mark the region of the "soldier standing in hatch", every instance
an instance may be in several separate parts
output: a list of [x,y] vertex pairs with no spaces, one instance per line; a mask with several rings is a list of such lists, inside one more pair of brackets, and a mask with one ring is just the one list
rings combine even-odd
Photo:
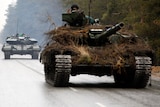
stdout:
[[[71,6],[71,13],[77,12],[84,15],[84,18],[87,19],[89,24],[94,24],[95,23],[95,19],[91,17],[84,14],[84,12],[79,10],[79,6],[75,4]],[[97,23],[97,22],[96,21],[96,23]]]
[[84,25],[84,23],[85,17],[84,12],[79,10],[79,6],[75,4],[74,3],[68,11],[68,13],[74,14],[71,16],[73,16],[72,19],[72,23],[69,24],[72,26],[78,26],[76,27],[80,26],[79,27]]
[[[73,21],[70,21],[69,25],[78,27],[85,26],[87,24],[92,24],[92,26],[95,22],[94,18],[93,18],[89,16],[85,15],[83,11],[79,10],[79,6],[75,4],[73,4],[67,12],[71,14],[71,20]],[[65,26],[67,25],[66,23]]]

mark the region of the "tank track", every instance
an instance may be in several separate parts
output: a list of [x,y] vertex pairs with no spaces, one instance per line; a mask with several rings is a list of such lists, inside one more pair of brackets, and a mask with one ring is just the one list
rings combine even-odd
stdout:
[[123,74],[120,74],[116,72],[114,73],[114,77],[115,83],[119,86],[125,86],[125,87],[127,86],[135,88],[145,88],[149,80],[151,73],[152,61],[150,57],[144,56],[135,56],[134,59],[135,59],[134,68],[129,69],[134,72],[132,73],[130,73],[130,71],[122,73]]
[[135,88],[142,88],[146,87],[147,84],[149,80],[151,73],[152,61],[150,57],[142,56],[135,56],[135,62],[136,60],[135,65],[136,63],[135,67],[136,67],[134,79],[133,84]]
[[68,85],[69,81],[70,73],[71,73],[71,69],[72,65],[71,66],[72,61],[71,60],[71,56],[69,55],[55,55],[55,69],[54,82],[54,86],[59,87],[63,87]]

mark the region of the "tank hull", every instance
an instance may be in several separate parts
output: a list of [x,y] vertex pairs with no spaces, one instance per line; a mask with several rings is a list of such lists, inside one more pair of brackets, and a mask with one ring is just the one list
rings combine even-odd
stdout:
[[[69,55],[55,55],[55,58],[53,55],[51,62],[45,62],[44,64],[45,76],[46,82],[53,85],[54,86],[68,86],[70,76],[74,76],[82,74],[85,74],[99,76],[113,76],[116,84],[118,85],[125,86],[123,85],[136,88],[143,88],[147,86],[149,79],[149,77],[151,73],[152,61],[150,57],[142,56],[135,56],[135,63],[131,65],[127,65],[126,63],[123,67],[116,67],[113,65],[90,64],[72,64],[72,57]],[[50,57],[51,58],[49,55],[48,58]],[[58,76],[57,74],[58,72]]]

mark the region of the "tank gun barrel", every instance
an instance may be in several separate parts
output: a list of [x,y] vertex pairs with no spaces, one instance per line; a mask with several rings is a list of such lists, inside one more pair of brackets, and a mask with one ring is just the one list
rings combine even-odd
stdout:
[[114,34],[121,29],[124,25],[124,23],[120,22],[122,23],[119,23],[115,25],[114,26],[107,29],[103,32],[100,34],[95,35],[94,39],[101,39],[99,40],[105,39],[105,38],[110,36],[110,35]]

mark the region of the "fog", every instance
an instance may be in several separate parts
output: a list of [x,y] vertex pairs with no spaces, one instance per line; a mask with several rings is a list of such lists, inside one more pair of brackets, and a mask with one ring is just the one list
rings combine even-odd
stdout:
[[20,33],[25,33],[25,34],[34,38],[38,40],[41,46],[45,44],[44,40],[45,40],[46,35],[44,35],[44,33],[50,30],[55,28],[55,26],[59,27],[58,26],[62,25],[61,16],[61,15],[63,11],[62,6],[60,2],[60,0],[17,0],[17,4],[15,6],[11,5],[9,5],[9,7],[7,11],[7,17],[6,24],[0,34],[1,40],[0,42],[2,43],[4,42],[6,37],[11,35],[15,35],[17,33],[22,34]]

